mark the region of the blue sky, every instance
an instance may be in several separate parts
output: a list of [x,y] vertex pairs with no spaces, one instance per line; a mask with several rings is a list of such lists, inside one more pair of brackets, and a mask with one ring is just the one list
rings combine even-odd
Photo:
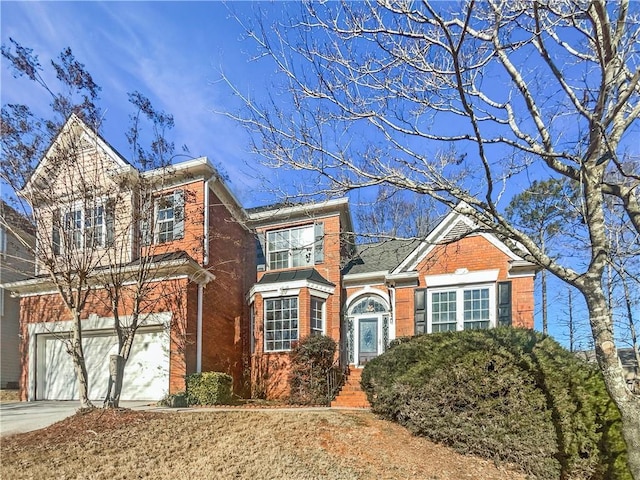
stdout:
[[[67,45],[71,48],[77,60],[84,64],[102,90],[100,94],[102,108],[106,111],[103,136],[126,157],[128,148],[124,134],[132,108],[127,100],[127,93],[137,90],[150,98],[155,107],[174,115],[176,125],[172,136],[178,146],[186,144],[194,156],[204,155],[222,166],[229,175],[231,188],[246,207],[273,201],[267,192],[261,193],[262,186],[255,173],[261,169],[257,160],[250,152],[249,138],[243,127],[215,111],[236,112],[241,106],[224,83],[219,81],[221,69],[244,91],[251,93],[263,91],[268,85],[274,72],[251,60],[252,43],[243,40],[243,29],[228,11],[232,9],[242,17],[249,17],[255,6],[248,2],[232,2],[226,5],[221,2],[26,2],[1,1],[0,6],[2,44],[7,45],[10,37],[36,52],[50,79],[54,75],[48,67],[49,60],[56,57]],[[24,103],[43,114],[47,112],[49,99],[43,91],[23,78],[15,80],[3,60],[0,94],[2,103]]]

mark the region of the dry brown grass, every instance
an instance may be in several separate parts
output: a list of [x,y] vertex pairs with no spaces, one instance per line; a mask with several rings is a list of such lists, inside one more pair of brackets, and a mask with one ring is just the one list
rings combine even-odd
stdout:
[[146,479],[363,479],[420,479],[443,480],[480,479],[490,480],[523,479],[522,475],[496,467],[493,463],[473,457],[460,455],[450,449],[410,435],[404,428],[366,412],[336,410],[300,411],[253,411],[164,413],[98,410],[85,415],[79,414],[43,430],[2,438],[2,479]]
[[7,402],[15,402],[19,401],[19,390],[15,389],[0,389],[0,403]]

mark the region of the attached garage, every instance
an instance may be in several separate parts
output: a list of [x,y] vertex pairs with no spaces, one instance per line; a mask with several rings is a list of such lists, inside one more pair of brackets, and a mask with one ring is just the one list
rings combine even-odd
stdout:
[[[121,400],[158,400],[167,394],[169,387],[169,333],[161,326],[140,328],[136,334],[132,352],[126,365]],[[72,358],[66,350],[63,334],[39,333],[36,337],[36,345],[35,400],[78,400],[78,387]],[[117,337],[108,330],[91,330],[83,332],[83,344],[89,383],[89,399],[99,401],[104,400],[108,386],[109,355],[117,353]]]

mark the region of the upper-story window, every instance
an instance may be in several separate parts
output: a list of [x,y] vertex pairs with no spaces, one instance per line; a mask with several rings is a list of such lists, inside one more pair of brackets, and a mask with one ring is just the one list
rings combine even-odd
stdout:
[[169,194],[159,198],[156,203],[156,243],[164,243],[183,238],[184,234],[184,193],[181,189]]
[[152,227],[147,219],[152,216],[150,211],[146,216],[143,211],[141,226],[141,232],[144,244],[157,243],[165,243],[184,238],[184,190],[175,190],[177,191],[157,197],[153,203],[153,215],[154,221]]
[[[66,248],[82,249],[89,248],[101,248],[106,246],[108,242],[109,232],[109,227],[113,225],[113,215],[108,216],[104,204],[83,207],[75,206],[63,211],[60,219],[62,230],[65,236],[65,244]],[[54,220],[53,231],[53,236],[54,250],[56,254],[60,254],[60,224]]]
[[324,249],[323,244],[324,230],[322,222],[315,224],[295,227],[267,232],[267,260],[269,269],[280,269],[310,266],[324,262]]

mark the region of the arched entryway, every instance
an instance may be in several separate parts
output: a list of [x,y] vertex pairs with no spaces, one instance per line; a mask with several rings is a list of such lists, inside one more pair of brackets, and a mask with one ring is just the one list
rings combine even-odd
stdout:
[[388,301],[381,295],[375,293],[367,292],[352,298],[347,307],[346,327],[349,363],[358,366],[362,366],[386,350],[390,339],[389,325],[390,321],[390,310]]

